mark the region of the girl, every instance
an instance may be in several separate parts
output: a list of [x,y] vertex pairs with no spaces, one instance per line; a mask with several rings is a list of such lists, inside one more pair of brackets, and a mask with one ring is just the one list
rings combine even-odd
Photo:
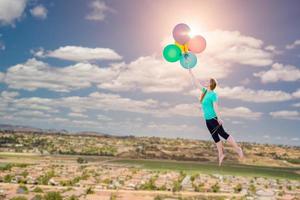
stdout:
[[238,146],[233,137],[226,132],[223,128],[222,124],[223,124],[222,120],[220,118],[217,101],[218,101],[218,97],[216,92],[213,90],[216,88],[217,84],[216,80],[211,78],[207,84],[205,84],[206,88],[198,81],[196,81],[195,77],[191,70],[190,68],[189,72],[192,78],[193,83],[199,88],[201,89],[202,93],[200,97],[200,103],[202,104],[202,108],[205,120],[206,120],[206,125],[208,129],[211,134],[213,139],[216,144],[218,152],[219,164],[220,167],[225,156],[223,150],[223,144],[221,140],[220,141],[220,136],[222,137],[230,143],[238,154],[240,158],[243,158],[243,153],[242,149]]

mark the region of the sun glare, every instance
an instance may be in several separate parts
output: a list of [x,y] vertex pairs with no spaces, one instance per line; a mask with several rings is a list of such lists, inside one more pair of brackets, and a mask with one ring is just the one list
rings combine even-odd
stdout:
[[202,35],[205,30],[204,30],[203,26],[202,26],[198,23],[187,23],[190,27],[191,31],[189,32],[189,36],[192,37],[196,36],[197,35]]

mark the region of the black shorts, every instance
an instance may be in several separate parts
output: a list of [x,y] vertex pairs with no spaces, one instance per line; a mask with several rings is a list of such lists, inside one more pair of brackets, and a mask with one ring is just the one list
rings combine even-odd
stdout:
[[220,137],[218,136],[220,136],[227,140],[228,136],[229,138],[229,134],[227,134],[225,130],[224,130],[222,125],[219,125],[217,118],[213,118],[213,119],[206,120],[206,123],[207,127],[209,130],[211,134],[213,139],[215,142],[216,143],[220,141]]

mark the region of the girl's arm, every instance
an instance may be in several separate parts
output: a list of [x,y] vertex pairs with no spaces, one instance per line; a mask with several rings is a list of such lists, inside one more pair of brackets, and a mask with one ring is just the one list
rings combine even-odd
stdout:
[[218,122],[221,126],[223,122],[220,117],[219,109],[217,101],[215,101],[214,103],[213,101],[213,106],[216,114],[218,118]]
[[196,79],[191,69],[189,69],[189,74],[191,75],[192,79],[193,85],[199,89],[202,90],[203,87],[204,89],[204,86],[197,80]]

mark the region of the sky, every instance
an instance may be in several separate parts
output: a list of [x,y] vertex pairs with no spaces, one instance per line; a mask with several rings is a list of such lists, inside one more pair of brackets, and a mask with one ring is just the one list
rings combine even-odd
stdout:
[[197,55],[199,61],[193,71],[200,81],[205,81],[212,77],[218,80],[216,91],[219,97],[220,117],[224,122],[224,129],[239,141],[293,145],[299,146],[300,94],[299,82],[300,78],[300,22],[299,1],[268,0],[264,1],[256,0],[247,1],[233,0],[224,1],[220,0],[158,0],[30,0],[0,0],[0,123],[32,126],[47,129],[65,129],[73,132],[84,131],[95,131],[108,134],[121,135],[149,136],[212,140],[202,116],[199,100],[200,91],[193,87],[188,71],[181,67],[179,63],[168,63],[162,57],[162,51],[165,45],[174,43],[172,36],[172,30],[177,23],[185,23],[189,25],[193,33],[201,35],[206,39],[207,45],[205,51]]

